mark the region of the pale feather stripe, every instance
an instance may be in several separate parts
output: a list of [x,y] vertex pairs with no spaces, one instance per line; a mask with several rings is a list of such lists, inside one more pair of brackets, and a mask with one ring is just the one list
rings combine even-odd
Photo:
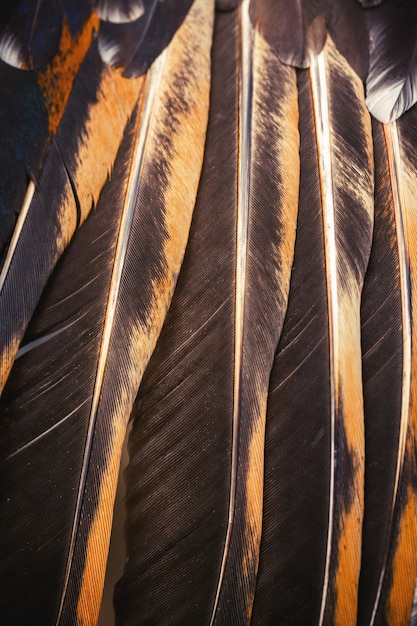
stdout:
[[328,529],[325,568],[319,624],[323,625],[329,581],[333,534],[335,468],[335,428],[336,412],[338,404],[338,339],[338,309],[336,245],[333,188],[332,176],[330,126],[328,103],[328,88],[326,74],[326,54],[324,50],[318,56],[313,58],[310,69],[310,76],[312,91],[318,155],[324,232],[324,241],[326,265],[326,276],[328,300],[330,358],[330,377],[331,411],[329,505]]
[[7,252],[6,256],[0,275],[0,291],[2,290],[19,240],[25,222],[30,208],[35,191],[35,184],[31,180],[28,185],[22,205],[14,230]]
[[[405,207],[402,176],[401,171],[401,156],[396,122],[392,122],[383,126],[393,198],[393,203],[397,236],[400,274],[402,318],[403,346],[404,351],[403,362],[401,421],[396,471],[392,501],[390,526],[392,522],[399,482],[405,455],[407,430],[409,417],[411,390],[411,304],[411,298],[409,278],[409,271],[406,236],[406,229],[404,223],[404,213]],[[388,558],[388,550],[386,550],[382,569],[380,574],[374,606],[371,618],[370,626],[375,623],[379,601],[385,576]]]
[[236,260],[235,308],[234,367],[233,413],[232,427],[233,431],[228,522],[219,577],[210,624],[214,623],[224,578],[229,551],[235,510],[238,460],[238,441],[243,341],[243,330],[246,282],[249,194],[250,181],[249,172],[250,168],[251,132],[251,105],[253,29],[249,18],[249,0],[243,0],[240,10],[241,22],[241,30],[240,34],[241,44],[240,89],[239,116],[239,155],[238,178]]
[[94,430],[107,362],[110,343],[113,331],[116,308],[126,256],[131,227],[135,211],[137,190],[140,183],[149,132],[155,108],[155,101],[162,78],[166,54],[165,50],[153,64],[146,79],[146,89],[142,115],[138,125],[138,130],[135,143],[136,147],[130,170],[117,244],[107,306],[106,310],[94,389],[82,469],[75,513],[60,605],[56,623],[58,624],[61,617],[73,559],[85,485],[88,471],[88,462],[91,451]]

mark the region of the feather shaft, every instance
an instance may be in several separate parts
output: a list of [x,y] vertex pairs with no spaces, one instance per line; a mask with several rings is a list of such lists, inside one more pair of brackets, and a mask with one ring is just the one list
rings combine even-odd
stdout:
[[[359,314],[360,296],[370,250],[373,199],[370,133],[370,123],[363,106],[363,94],[358,79],[330,42],[310,69],[318,142],[319,171],[323,202],[323,220],[329,312],[331,400],[331,467],[328,542],[320,623],[325,623],[331,604],[336,624],[346,619],[350,623],[356,619],[356,597],[360,563],[361,525],[363,506],[363,463],[364,455],[363,412],[361,382]],[[364,130],[362,145],[357,147],[359,158],[349,165],[350,176],[357,180],[356,172],[362,170],[366,173],[359,191],[351,186],[345,189],[347,173],[336,165],[336,153],[343,160],[343,150],[347,149],[352,137],[342,130],[337,116],[339,108],[332,87],[337,77],[360,106],[358,118]],[[357,211],[355,218],[362,225],[361,240],[362,248],[350,249],[347,243],[351,236],[344,221],[349,220],[348,203]],[[346,454],[346,467],[341,460],[336,464],[336,455]]]
[[[224,569],[221,573],[218,601],[213,623],[223,619],[226,598],[232,595],[231,585],[237,583],[240,590],[230,608],[230,619],[245,622],[250,619],[256,586],[262,523],[264,435],[268,383],[274,354],[285,316],[294,246],[299,174],[296,87],[294,70],[283,65],[259,32],[250,26],[250,19],[248,15],[242,19],[242,71],[245,75],[240,89],[248,89],[249,99],[242,94],[239,122],[241,126],[239,184],[246,186],[247,190],[238,190],[238,216],[235,329],[236,355],[234,370],[234,424],[237,439],[233,462],[237,464],[235,494],[231,491],[233,513],[225,543]],[[269,181],[261,165],[270,160]],[[270,236],[267,249],[260,253],[266,234]],[[255,286],[265,284],[261,298]],[[284,163],[292,165],[284,173]],[[260,254],[264,254],[263,268],[260,262]],[[242,12],[249,10],[244,2]]]
[[234,383],[232,433],[233,431],[228,524],[220,572],[210,624],[214,623],[225,572],[232,532],[235,511],[238,462],[238,444],[241,382],[244,312],[248,235],[249,189],[248,191],[250,163],[251,104],[249,95],[252,91],[252,55],[253,33],[248,14],[248,2],[244,0],[241,9],[241,51],[240,84],[239,153],[239,165],[237,211],[237,255],[235,289],[235,318]]
[[324,54],[322,51],[312,64],[310,69],[315,118],[316,120],[320,178],[323,201],[324,242],[326,261],[326,270],[328,297],[330,368],[330,409],[331,413],[330,432],[330,474],[329,491],[330,495],[329,512],[329,520],[322,602],[319,623],[323,623],[330,577],[330,560],[333,538],[335,454],[335,410],[339,403],[337,382],[338,378],[338,362],[337,357],[339,353],[338,338],[338,297],[336,267],[336,243],[333,196],[332,168],[330,155],[331,145],[330,140],[327,83]]

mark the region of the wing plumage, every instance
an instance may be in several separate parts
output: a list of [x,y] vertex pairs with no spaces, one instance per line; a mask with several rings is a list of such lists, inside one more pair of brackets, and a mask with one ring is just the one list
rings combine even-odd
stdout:
[[[79,134],[71,137],[75,124],[60,126],[18,238],[6,261],[2,297],[14,342],[22,345],[3,396],[3,414],[8,416],[2,432],[2,482],[10,505],[2,510],[2,527],[11,529],[3,536],[5,557],[2,563],[3,615],[9,623],[35,620],[39,623],[73,623],[75,617],[85,624],[96,623],[107,555],[113,503],[124,433],[143,371],[152,352],[170,300],[184,252],[201,169],[206,127],[212,6],[197,1],[164,54],[145,78],[129,79],[103,66],[96,49],[92,53],[99,79],[98,90],[90,69],[81,88],[92,92]],[[99,202],[97,197],[114,163],[107,154],[118,149],[129,108],[135,112],[112,175]],[[54,562],[49,583],[41,579],[40,590],[32,583],[37,562],[30,555],[42,551],[44,567]],[[27,274],[26,300],[21,304],[22,292],[9,296],[16,270]],[[48,477],[50,443],[57,435],[67,449],[57,446],[56,471]],[[14,547],[21,540],[19,578],[7,575],[16,559]],[[76,237],[48,281],[58,256],[78,225]],[[21,476],[20,489],[15,482],[15,466],[27,468],[30,476]],[[15,589],[25,590],[25,601],[15,610]],[[20,337],[37,304],[36,313],[21,344]],[[90,150],[91,170],[82,156],[83,148]],[[44,499],[49,506],[47,521],[41,517]],[[72,141],[75,148],[70,161],[64,157]],[[29,254],[36,248],[46,261]],[[74,90],[71,95],[78,102],[83,97]],[[13,525],[14,517],[22,518],[23,525]],[[53,516],[53,508],[61,509],[61,517]],[[10,313],[13,305],[25,314]],[[38,247],[42,231],[45,248]],[[63,453],[69,462],[59,464]],[[55,539],[44,545],[46,535]],[[57,218],[50,209],[50,202],[56,209]],[[54,188],[59,200],[50,197]],[[26,406],[31,420],[24,419]],[[71,108],[63,114],[71,119]],[[33,518],[29,527],[23,520]],[[186,171],[187,187],[182,183]],[[86,219],[93,204],[91,219]],[[58,492],[52,485],[62,485]],[[12,360],[6,346],[5,355]]]
[[[250,26],[247,3],[243,3],[241,10],[218,15],[213,55],[213,81],[211,111],[204,170],[189,244],[178,286],[160,343],[150,364],[138,405],[137,425],[131,437],[132,460],[128,470],[128,501],[136,502],[149,488],[141,476],[168,475],[172,464],[178,467],[169,482],[177,497],[165,515],[152,515],[160,521],[151,526],[145,522],[159,504],[143,513],[134,506],[128,522],[130,551],[135,557],[119,587],[118,607],[124,617],[131,598],[140,605],[146,597],[150,613],[144,612],[143,621],[155,619],[158,609],[151,600],[165,552],[160,545],[168,517],[178,519],[165,538],[166,543],[185,548],[189,519],[174,513],[178,506],[183,513],[193,506],[192,517],[203,521],[204,515],[196,500],[199,470],[195,468],[195,480],[188,486],[181,477],[181,459],[185,449],[178,443],[167,457],[163,451],[172,447],[172,432],[186,432],[189,448],[200,429],[210,434],[208,453],[215,444],[218,454],[204,463],[201,484],[219,471],[219,512],[210,515],[209,529],[217,529],[216,560],[210,567],[211,574],[206,591],[207,600],[196,608],[195,616],[215,623],[243,621],[250,615],[255,587],[262,519],[262,489],[264,430],[268,381],[274,353],[285,313],[295,234],[298,190],[298,146],[296,86],[294,69],[281,65],[279,59],[269,64],[267,43]],[[229,363],[227,380],[216,382],[216,402],[202,401],[207,395],[205,374]],[[216,83],[216,74],[225,56],[230,59],[227,70],[228,88],[225,98],[220,98],[221,83]],[[218,141],[226,132],[229,127],[230,138],[224,142],[224,155],[220,156],[223,185],[219,184],[213,162],[219,160]],[[186,268],[200,266],[204,274],[195,283]],[[222,257],[218,258],[213,249],[213,237],[221,235]],[[179,606],[172,608],[168,596],[165,610],[181,622]],[[192,312],[192,321],[184,320],[180,312],[186,307],[185,298]],[[198,424],[187,426],[187,418],[194,421],[196,410],[201,414]],[[158,435],[148,433],[148,424],[158,424]],[[262,209],[266,201],[275,207],[268,215]],[[172,601],[184,608],[184,598],[181,594]],[[202,212],[211,205],[214,212],[203,219]],[[138,529],[146,526],[150,534],[142,538]],[[207,523],[198,522],[201,533],[207,533]],[[289,117],[293,123],[286,129],[281,122]],[[170,397],[169,420],[166,411],[166,394]],[[175,488],[176,480],[182,485],[183,494]],[[157,553],[146,569],[156,545]],[[177,551],[173,547],[169,558],[174,559]],[[196,409],[197,398],[201,398],[201,409]],[[195,377],[189,377],[190,368],[195,370]],[[202,354],[202,345],[206,345],[207,355]],[[184,406],[184,394],[191,406]],[[292,165],[284,171],[284,161]]]
[[416,374],[414,336],[417,178],[415,3],[410,0],[289,0],[93,0],[19,0],[0,7],[0,123],[5,137],[0,155],[0,355],[0,474],[4,501],[0,507],[1,619],[8,623],[95,624],[98,618],[122,443],[131,418],[127,471],[127,563],[114,595],[117,623],[286,624],[408,624],[417,576]]

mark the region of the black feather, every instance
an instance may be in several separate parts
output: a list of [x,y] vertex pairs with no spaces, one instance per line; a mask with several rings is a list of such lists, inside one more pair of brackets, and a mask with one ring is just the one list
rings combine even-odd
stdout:
[[[269,386],[266,434],[264,516],[258,579],[252,620],[254,624],[284,624],[290,615],[293,624],[319,623],[325,567],[329,505],[330,457],[330,385],[329,340],[322,215],[321,203],[316,201],[320,196],[316,142],[311,130],[314,125],[309,78],[307,71],[299,71],[298,83],[300,116],[300,147],[301,169],[299,208],[297,233],[288,307],[281,338],[276,353]],[[311,399],[305,403],[306,395]]]
[[[70,549],[73,520],[77,506],[78,491],[89,424],[91,390],[94,386],[95,365],[101,340],[102,316],[107,304],[106,286],[111,278],[111,259],[114,252],[121,209],[120,193],[126,183],[126,159],[134,139],[131,128],[127,134],[114,170],[111,183],[105,189],[98,207],[75,236],[69,250],[64,254],[44,292],[42,300],[29,327],[8,383],[2,396],[0,410],[2,415],[0,441],[2,491],[8,505],[1,508],[1,526],[9,531],[1,535],[1,612],[6,624],[34,623],[51,625],[56,620],[64,590],[68,556]],[[82,561],[77,568],[72,584],[81,585]],[[91,518],[83,520],[82,533],[87,539]],[[98,481],[105,466],[102,458],[96,471]]]
[[365,418],[365,506],[358,611],[358,624],[371,624],[375,607],[379,602],[379,586],[387,562],[390,545],[398,476],[403,460],[399,452],[405,432],[402,433],[403,371],[404,347],[403,332],[404,324],[401,297],[400,262],[391,182],[386,153],[385,141],[381,125],[373,123],[375,165],[375,220],[372,250],[365,280],[361,308],[364,400]]

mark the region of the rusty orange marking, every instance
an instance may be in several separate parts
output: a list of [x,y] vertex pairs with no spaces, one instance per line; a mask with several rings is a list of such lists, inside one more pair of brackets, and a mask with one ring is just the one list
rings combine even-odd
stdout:
[[86,564],[83,576],[83,581],[77,609],[77,626],[89,626],[97,623],[99,614],[109,548],[113,513],[113,509],[116,492],[122,448],[127,419],[118,419],[113,422],[111,427],[112,435],[108,451],[109,455],[106,461],[106,469],[100,487],[99,501],[96,513],[88,539]]
[[[405,508],[401,520],[399,532],[399,538],[393,564],[392,585],[389,595],[387,609],[387,623],[400,626],[409,624],[411,614],[417,570],[416,553],[417,555],[417,543],[416,539],[417,531],[417,518],[416,514],[417,508],[417,497],[411,485],[408,484]],[[407,445],[409,455],[411,446]],[[415,454],[413,449],[410,454]]]
[[81,215],[81,223],[86,219],[92,207],[96,205],[102,189],[111,171],[128,121],[136,104],[144,83],[144,75],[134,79],[122,78],[121,71],[106,67],[101,76],[101,80],[97,90],[97,101],[89,106],[88,119],[85,126],[85,134],[79,138],[78,152],[75,156],[77,166],[74,175],[73,181],[77,191]]
[[76,76],[87,51],[90,46],[93,34],[98,27],[99,21],[98,16],[92,15],[76,38],[72,38],[66,18],[64,19],[59,51],[45,69],[39,73],[37,80],[49,114],[49,132],[54,135],[57,129],[63,113]]
[[348,449],[354,465],[354,479],[350,488],[354,496],[350,509],[343,513],[339,522],[340,535],[337,548],[338,558],[338,566],[335,578],[335,587],[337,595],[335,611],[335,623],[341,626],[356,623],[358,585],[360,569],[362,525],[364,502],[363,498],[364,488],[364,431],[361,374],[361,361],[359,317],[355,312],[359,310],[360,290],[356,283],[351,285],[351,291],[354,295],[353,300],[345,292],[339,303],[339,315],[340,347],[339,362],[340,386],[339,390],[343,405],[343,414],[337,417],[343,421]]

